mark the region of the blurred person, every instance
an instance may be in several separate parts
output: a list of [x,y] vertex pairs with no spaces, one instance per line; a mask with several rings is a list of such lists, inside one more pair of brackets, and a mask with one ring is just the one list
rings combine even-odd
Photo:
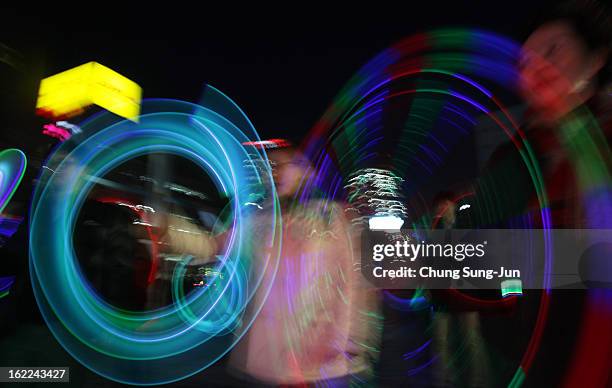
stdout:
[[[576,141],[593,136],[601,141],[592,157],[601,157],[609,168],[609,141],[612,128],[610,99],[606,92],[606,86],[610,79],[610,51],[612,36],[612,25],[606,9],[597,2],[589,0],[562,2],[549,12],[539,25],[528,37],[523,46],[523,53],[518,65],[518,87],[527,107],[523,120],[522,129],[540,168],[546,189],[554,227],[575,227],[584,226],[586,221],[578,186],[582,177],[578,173],[585,173],[580,168],[589,156],[572,153],[572,147]],[[507,142],[494,152],[478,183],[480,206],[477,223],[493,225],[527,214],[537,227],[539,205],[532,179],[516,147],[512,142]],[[604,137],[594,136],[601,127]],[[595,117],[596,123],[589,119],[590,112]],[[495,199],[489,194],[495,193]]]
[[[546,193],[551,228],[609,228],[611,212],[610,160],[611,112],[607,86],[610,79],[610,56],[612,25],[608,9],[595,0],[578,0],[559,3],[550,9],[524,43],[522,57],[518,65],[519,91],[527,106],[521,127],[539,168]],[[526,291],[512,318],[481,318],[481,326],[487,342],[498,349],[522,349],[527,344],[541,297],[549,300],[546,329],[529,375],[532,384],[561,385],[606,386],[609,382],[612,319],[609,304],[603,303],[610,296],[608,290],[554,290],[545,296],[538,290]],[[509,141],[495,151],[477,184],[470,222],[457,227],[544,228],[539,199],[532,177],[515,145]],[[501,373],[511,375],[513,367],[511,361]],[[514,333],[508,336],[499,336],[499,332]]]
[[544,18],[542,23],[527,39],[523,46],[523,53],[519,66],[519,85],[520,91],[530,109],[530,124],[555,125],[570,112],[581,105],[589,102],[610,79],[609,58],[612,36],[612,28],[610,19],[606,9],[595,1],[589,0],[563,2]]
[[[439,289],[431,292],[435,305],[433,317],[431,324],[432,336],[432,350],[435,361],[432,365],[432,380],[429,386],[436,387],[464,386],[475,387],[485,387],[491,385],[491,367],[480,325],[481,323],[479,312],[475,311],[463,311],[450,304],[445,303],[453,296],[445,290]],[[451,191],[442,191],[433,198],[433,207],[434,215],[432,227],[446,231],[446,238],[450,239],[450,230],[456,227],[458,207],[457,202],[462,198]],[[457,356],[456,352],[460,352],[461,357]]]
[[[610,144],[612,133],[612,107],[608,88],[611,73],[612,23],[610,9],[595,1],[564,2],[547,21],[531,35],[525,44],[526,59],[521,68],[521,89],[530,109],[530,129],[539,153],[545,185],[550,203],[553,227],[570,228],[610,228],[612,213],[612,198]],[[541,368],[561,367],[564,372],[559,376],[565,386],[609,386],[612,380],[610,373],[612,362],[612,309],[609,302],[612,296],[609,289],[590,289],[586,290],[554,290],[551,296],[550,325],[560,332],[574,334],[559,336],[545,337],[544,350],[536,361]],[[531,67],[540,72],[541,82],[534,82]],[[592,146],[587,149],[582,145],[592,141]]]
[[[339,203],[313,199],[300,203],[295,197],[303,183],[312,171],[304,155],[292,148],[268,149],[268,155],[273,167],[273,175],[282,213],[282,229],[281,253],[278,268],[267,297],[260,288],[254,298],[259,301],[266,299],[252,326],[232,352],[230,366],[242,384],[249,382],[258,386],[316,385],[345,387],[350,384],[365,385],[370,382],[372,365],[377,353],[377,295],[362,283],[361,275],[355,267],[355,246],[349,224]],[[251,243],[256,265],[263,262],[268,253],[257,243],[264,241],[260,231],[253,231]]]
[[435,196],[433,200],[433,206],[434,214],[433,223],[437,229],[453,229],[456,219],[456,210],[457,206],[455,201],[456,195],[449,191],[443,191]]

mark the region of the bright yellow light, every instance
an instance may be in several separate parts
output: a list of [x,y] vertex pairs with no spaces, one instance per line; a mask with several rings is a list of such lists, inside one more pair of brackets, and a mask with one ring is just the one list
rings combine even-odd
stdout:
[[94,104],[121,116],[137,122],[140,111],[140,104],[142,91],[139,85],[107,67],[95,62],[91,62],[57,74],[42,80],[39,91],[39,95],[36,107],[42,113],[49,114],[55,118],[73,116],[80,113],[87,106]]

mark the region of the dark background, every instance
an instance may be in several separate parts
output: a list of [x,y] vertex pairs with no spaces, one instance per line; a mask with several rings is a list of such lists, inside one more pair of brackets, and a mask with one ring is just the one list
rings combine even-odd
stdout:
[[[22,54],[22,66],[19,72],[3,69],[2,88],[11,89],[10,101],[2,101],[4,110],[8,103],[24,115],[32,115],[39,81],[43,78],[89,61],[98,61],[142,85],[144,98],[159,97],[197,101],[205,83],[213,85],[235,100],[249,116],[262,137],[281,135],[297,138],[308,131],[340,89],[359,68],[380,51],[402,38],[417,32],[444,26],[477,27],[507,35],[518,40],[523,39],[538,12],[551,2],[535,1],[428,1],[424,2],[402,2],[385,6],[378,3],[355,4],[343,10],[329,11],[328,7],[295,4],[272,8],[244,8],[236,3],[231,9],[219,10],[206,8],[206,3],[191,6],[158,8],[154,6],[124,8],[125,4],[116,8],[91,3],[85,8],[66,11],[34,9],[2,9],[0,42]],[[39,133],[38,127],[21,134]]]

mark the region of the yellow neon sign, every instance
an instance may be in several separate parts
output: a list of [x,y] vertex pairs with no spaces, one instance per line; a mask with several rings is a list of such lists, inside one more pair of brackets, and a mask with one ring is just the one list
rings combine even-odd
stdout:
[[85,107],[95,104],[120,116],[134,121],[138,121],[142,91],[139,85],[107,67],[95,62],[90,62],[46,78],[41,81],[38,100],[36,106],[37,111],[44,115],[49,115],[54,118],[74,116],[82,112]]

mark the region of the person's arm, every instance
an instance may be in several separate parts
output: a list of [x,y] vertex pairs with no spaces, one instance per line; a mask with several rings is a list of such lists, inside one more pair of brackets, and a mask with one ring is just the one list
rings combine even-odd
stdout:
[[190,255],[194,257],[189,265],[201,265],[212,261],[217,252],[218,246],[215,238],[208,232],[186,218],[171,214],[167,216],[167,227],[165,233],[161,239],[163,250],[170,253],[174,253],[184,255]]

